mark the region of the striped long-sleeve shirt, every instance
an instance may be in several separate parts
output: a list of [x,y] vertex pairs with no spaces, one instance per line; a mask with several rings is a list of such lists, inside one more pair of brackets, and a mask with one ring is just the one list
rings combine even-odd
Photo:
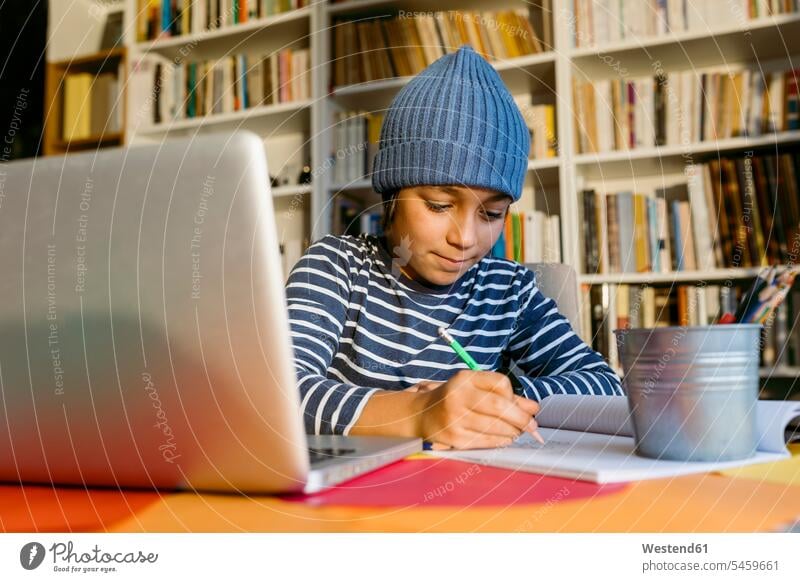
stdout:
[[286,286],[289,316],[304,422],[308,434],[348,434],[372,394],[378,390],[401,390],[425,380],[444,381],[466,366],[439,337],[436,329],[443,327],[466,348],[483,370],[497,370],[509,357],[523,373],[519,378],[526,396],[537,401],[554,393],[623,394],[619,378],[600,356],[575,334],[568,320],[558,312],[556,303],[538,290],[534,272],[517,263],[487,256],[467,270],[452,286],[426,286],[403,275],[394,262],[384,240],[373,236],[328,236],[313,244],[293,268]]

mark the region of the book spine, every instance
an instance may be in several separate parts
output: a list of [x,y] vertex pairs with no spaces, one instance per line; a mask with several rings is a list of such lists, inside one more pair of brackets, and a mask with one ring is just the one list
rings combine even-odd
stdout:
[[786,111],[786,117],[785,130],[795,130],[800,129],[800,107],[798,103],[798,91],[797,70],[790,70],[785,73],[786,101],[785,109]]
[[170,0],[161,0],[161,34],[169,37],[171,30],[171,4]]
[[598,272],[599,266],[599,259],[597,235],[595,227],[595,190],[584,190],[582,194],[583,200],[583,227],[582,231],[584,243],[584,272],[588,274],[593,274]]

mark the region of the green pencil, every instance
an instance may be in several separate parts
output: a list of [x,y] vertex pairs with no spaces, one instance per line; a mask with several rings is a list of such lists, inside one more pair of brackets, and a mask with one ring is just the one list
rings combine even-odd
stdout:
[[470,370],[479,371],[480,367],[466,350],[451,336],[447,332],[444,328],[440,327],[438,331],[439,336],[451,347],[467,366]]

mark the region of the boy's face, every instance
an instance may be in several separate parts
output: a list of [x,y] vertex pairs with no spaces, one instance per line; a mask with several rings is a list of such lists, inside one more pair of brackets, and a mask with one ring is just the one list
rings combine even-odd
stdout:
[[387,237],[394,249],[399,245],[402,250],[400,255],[408,258],[407,264],[402,265],[402,269],[409,277],[438,285],[452,284],[471,267],[488,254],[503,230],[505,217],[512,199],[508,195],[489,189],[455,186],[419,186],[399,190],[394,216]]

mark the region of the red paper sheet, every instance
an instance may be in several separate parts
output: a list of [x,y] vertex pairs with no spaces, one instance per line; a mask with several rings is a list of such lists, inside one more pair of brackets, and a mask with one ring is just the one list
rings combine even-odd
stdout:
[[597,484],[524,472],[518,472],[447,459],[421,459],[417,460],[402,460],[317,494],[282,496],[284,500],[320,505],[431,507],[454,506],[465,507],[502,506],[567,501],[616,493],[624,489],[626,484]]
[[122,491],[110,489],[87,489],[76,487],[65,487],[0,485],[0,531],[8,533],[13,532],[63,532],[104,531],[113,524],[126,518],[160,499],[161,495],[157,492],[129,491]]

